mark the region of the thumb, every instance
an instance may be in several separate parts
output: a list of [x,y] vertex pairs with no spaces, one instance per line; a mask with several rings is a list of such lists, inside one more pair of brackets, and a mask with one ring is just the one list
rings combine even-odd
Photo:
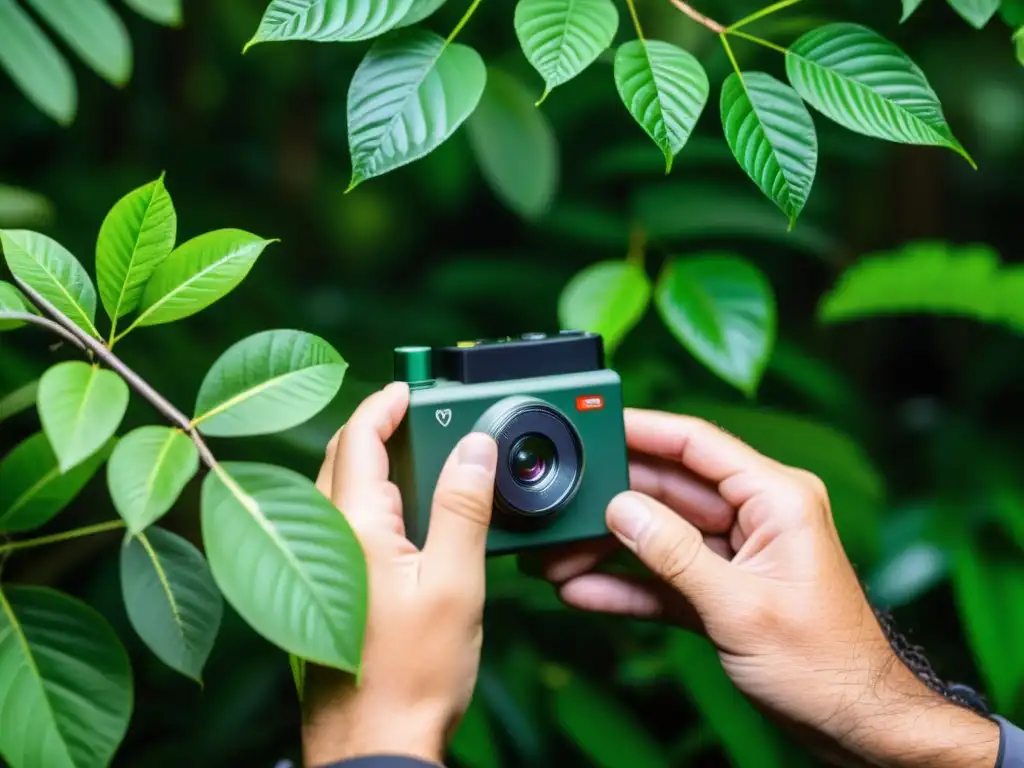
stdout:
[[471,433],[459,441],[443,468],[435,489],[424,553],[427,559],[457,570],[476,560],[483,562],[486,548],[486,541],[492,510],[497,458],[497,444],[488,434]]
[[703,617],[715,609],[716,599],[727,586],[730,576],[729,563],[706,546],[700,531],[674,511],[644,494],[628,491],[614,497],[607,510],[607,522],[612,533],[654,573],[686,598]]

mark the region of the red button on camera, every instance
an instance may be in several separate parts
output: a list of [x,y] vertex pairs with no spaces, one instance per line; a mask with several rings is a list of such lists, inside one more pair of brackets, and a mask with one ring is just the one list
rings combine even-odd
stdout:
[[586,411],[599,410],[604,407],[604,398],[600,395],[584,395],[576,397],[576,407],[578,411]]

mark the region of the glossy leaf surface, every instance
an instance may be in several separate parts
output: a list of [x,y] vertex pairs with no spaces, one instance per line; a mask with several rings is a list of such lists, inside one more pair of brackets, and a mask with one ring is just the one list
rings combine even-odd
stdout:
[[962,17],[976,29],[983,29],[1000,8],[1002,0],[948,0],[949,5]]
[[651,298],[651,284],[642,267],[630,261],[605,261],[591,265],[575,275],[563,290],[558,302],[558,313],[561,327],[568,329],[586,330],[603,335],[606,353],[612,354],[632,328],[639,322],[646,312]]
[[381,35],[399,24],[413,8],[414,0],[272,0],[266,10],[258,30],[245,49],[259,43],[298,40],[321,42],[339,42],[364,40]]
[[72,71],[65,58],[25,11],[13,0],[0,0],[0,65],[29,100],[44,113],[62,125],[69,125],[74,119],[77,107],[77,88]]
[[129,80],[132,70],[132,45],[127,30],[119,17],[105,0],[27,0],[28,4],[36,11],[93,70],[115,86],[122,86]]
[[[22,313],[30,311],[26,305],[20,292],[16,287],[9,283],[0,280],[0,313],[5,311]],[[0,331],[10,330],[24,325],[22,321],[0,319]]]

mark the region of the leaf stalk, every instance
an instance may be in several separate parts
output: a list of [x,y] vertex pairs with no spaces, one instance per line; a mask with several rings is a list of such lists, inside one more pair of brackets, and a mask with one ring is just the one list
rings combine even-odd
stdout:
[[447,38],[445,42],[446,47],[451,44],[462,29],[468,22],[482,1],[483,0],[473,0],[469,7],[454,28]]
[[794,5],[803,0],[781,0],[754,13],[747,16],[725,28],[724,32],[731,33],[742,27],[757,21],[767,16]]
[[786,48],[777,44],[759,37],[740,31],[727,29],[725,35],[733,35],[739,38],[744,39],[783,54],[788,52]]
[[635,4],[635,0],[625,0],[639,40],[645,40],[641,24]]
[[46,536],[6,543],[0,546],[0,555],[18,550],[51,544],[120,529],[125,527],[124,521],[119,519],[82,527]]

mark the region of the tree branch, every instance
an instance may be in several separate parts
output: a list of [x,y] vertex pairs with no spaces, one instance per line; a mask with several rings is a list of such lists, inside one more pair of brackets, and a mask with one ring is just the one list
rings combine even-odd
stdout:
[[13,320],[38,325],[45,328],[67,340],[83,351],[88,351],[86,346],[81,342],[77,336],[70,332],[61,325],[49,319],[27,312],[4,311],[0,311],[0,319],[7,320]]
[[[79,347],[90,352],[121,376],[128,384],[174,425],[190,436],[204,462],[212,469],[217,461],[189,419],[169,401],[123,362],[101,341],[82,330],[40,294],[15,275],[14,280],[26,295],[39,309],[52,317],[56,322],[49,321],[26,313],[26,317],[39,321],[65,338],[73,337]],[[24,316],[12,319],[25,319]]]
[[716,34],[722,34],[725,30],[724,26],[704,15],[699,12],[686,2],[682,0],[669,0],[671,3],[686,15],[698,23],[704,26]]

